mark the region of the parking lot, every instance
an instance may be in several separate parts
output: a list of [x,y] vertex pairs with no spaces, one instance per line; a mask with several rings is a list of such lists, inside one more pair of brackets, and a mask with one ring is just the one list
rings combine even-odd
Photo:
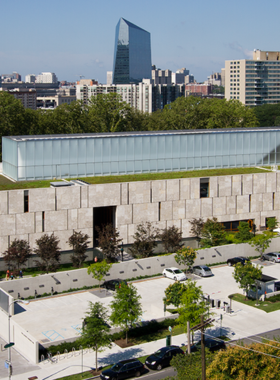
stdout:
[[[79,333],[83,319],[88,308],[90,302],[101,302],[108,307],[113,298],[113,291],[96,290],[79,292],[68,295],[60,295],[45,299],[39,299],[31,301],[28,305],[24,305],[25,312],[21,312],[13,316],[13,319],[23,327],[35,338],[41,343],[56,342],[71,338],[75,338]],[[175,281],[165,278],[157,278],[149,280],[144,280],[133,283],[141,297],[143,311],[142,320],[144,321],[164,317],[163,297],[166,287]],[[192,275],[192,277],[202,288],[205,295],[209,295],[211,299],[220,299],[222,304],[229,301],[228,296],[233,293],[241,292],[232,275],[234,269],[232,267],[222,266],[213,268],[212,267],[213,277],[203,278]],[[280,265],[265,261],[262,263],[263,267],[263,273],[276,278],[280,278]],[[240,309],[244,310],[243,305],[237,304],[239,306],[234,306],[235,312]],[[219,309],[215,311],[219,314]]]

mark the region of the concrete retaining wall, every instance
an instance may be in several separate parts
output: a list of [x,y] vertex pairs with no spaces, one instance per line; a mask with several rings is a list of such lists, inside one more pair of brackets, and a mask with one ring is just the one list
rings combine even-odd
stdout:
[[[71,289],[81,288],[85,286],[89,286],[98,285],[98,281],[94,280],[91,275],[87,275],[87,269],[77,269],[72,271],[47,274],[27,278],[4,281],[0,282],[0,287],[15,298],[34,296],[36,292],[41,295],[45,293],[60,292]],[[147,275],[151,276],[162,272],[164,268],[174,266],[178,267],[173,255],[152,257],[144,259],[131,260],[114,264],[111,269],[106,275],[106,279],[111,279],[115,278],[128,279]],[[199,250],[195,264],[212,264],[226,262],[228,258],[239,256],[247,256],[249,257],[258,255],[255,249],[248,244],[241,244],[235,245],[226,245],[213,248]],[[280,247],[280,238],[273,239],[267,252],[279,251]],[[184,269],[183,264],[179,268]]]

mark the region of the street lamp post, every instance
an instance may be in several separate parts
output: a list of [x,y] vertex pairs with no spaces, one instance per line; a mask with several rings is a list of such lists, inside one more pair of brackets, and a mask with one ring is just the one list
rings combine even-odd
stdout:
[[6,347],[4,348],[8,348],[8,363],[7,361],[8,367],[8,376],[9,380],[11,379],[12,370],[11,359],[11,348],[14,344],[14,343],[10,341],[10,317],[11,319],[10,309],[11,305],[17,302],[27,304],[29,304],[29,301],[22,300],[18,299],[16,299],[9,304],[8,309],[8,344],[4,346]]

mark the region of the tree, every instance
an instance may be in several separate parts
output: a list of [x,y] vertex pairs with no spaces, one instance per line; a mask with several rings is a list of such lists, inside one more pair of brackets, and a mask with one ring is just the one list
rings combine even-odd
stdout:
[[165,296],[163,299],[165,305],[173,305],[176,307],[177,307],[181,304],[181,300],[182,296],[187,289],[187,287],[185,284],[178,281],[174,282],[176,283],[171,284],[166,288],[165,292]]
[[175,260],[179,265],[183,265],[187,266],[187,270],[189,273],[193,265],[197,255],[197,251],[194,249],[190,247],[184,247],[177,251],[175,255]]
[[7,263],[9,270],[11,265],[14,271],[16,268],[19,272],[20,266],[27,264],[26,263],[26,262],[31,255],[32,251],[30,247],[28,242],[25,240],[14,239],[11,244],[9,248],[4,252],[3,257],[4,261]]
[[99,94],[90,98],[89,104],[87,108],[90,121],[95,132],[99,133],[102,132],[112,132],[125,131],[128,129],[127,126],[132,107],[127,103],[122,100],[121,95],[114,93],[107,94]]
[[226,243],[226,241],[224,227],[217,219],[215,216],[212,220],[208,218],[207,220],[204,224],[202,230],[202,236],[201,243],[202,247],[210,247],[222,245]]
[[267,227],[269,231],[273,232],[273,230],[277,228],[278,224],[278,222],[276,218],[274,217],[270,218],[268,218],[267,221]]
[[161,233],[160,232],[158,236],[159,238],[163,243],[164,247],[166,253],[171,253],[175,252],[182,247],[183,243],[181,243],[182,241],[182,233],[177,227],[173,225],[173,226],[163,229]]
[[140,301],[141,297],[137,292],[137,289],[132,285],[127,285],[123,284],[120,288],[116,289],[116,292],[114,296],[114,300],[110,304],[112,311],[110,319],[114,325],[119,326],[125,331],[126,335],[126,343],[128,343],[128,330],[134,326],[139,321],[142,314],[142,309]]
[[119,233],[116,228],[114,228],[112,224],[106,224],[108,225],[103,225],[102,228],[101,228],[97,226],[96,229],[98,233],[98,242],[99,246],[101,249],[103,254],[106,258],[108,262],[111,262],[116,261],[116,257],[120,254],[120,250],[119,246],[122,240],[123,239],[119,238]]
[[242,263],[237,263],[234,268],[234,271],[233,276],[236,282],[239,284],[239,288],[244,289],[245,289],[246,293],[246,297],[244,298],[248,298],[248,294],[250,289],[254,286],[256,285],[256,280],[257,280],[261,279],[262,275],[262,271],[260,267],[259,266],[255,267],[251,262],[248,262],[244,265],[240,264]]
[[246,242],[252,239],[254,235],[250,231],[250,226],[248,222],[243,222],[241,221],[238,227],[238,231],[235,235],[235,237],[238,241],[242,242]]
[[248,380],[261,379],[275,379],[279,378],[280,364],[280,350],[279,352],[280,345],[278,342],[272,341],[268,341],[267,344],[259,343],[253,343],[245,347],[241,346],[228,346],[226,350],[219,351],[214,357],[212,363],[208,366],[206,376],[207,374],[207,379],[212,380],[216,379],[223,380],[234,379],[239,380],[244,379]]
[[160,129],[171,130],[194,129],[205,129],[228,128],[243,128],[258,127],[258,120],[254,112],[251,108],[247,107],[237,100],[215,99],[203,99],[193,96],[177,98],[174,102],[165,106],[161,113],[161,117],[164,121],[159,124]]
[[272,232],[268,231],[265,231],[261,234],[259,234],[253,237],[251,241],[248,243],[253,247],[255,247],[255,250],[260,254],[261,258],[262,259],[263,259],[263,255],[265,251],[269,246],[274,236]]
[[87,270],[88,274],[92,274],[93,278],[99,281],[99,289],[100,287],[100,283],[106,274],[107,273],[108,273],[112,266],[112,264],[111,263],[107,263],[106,260],[101,261],[103,262],[98,262],[90,265]]
[[85,260],[88,257],[85,254],[89,244],[89,237],[87,234],[83,234],[81,231],[79,232],[74,231],[67,241],[69,245],[71,245],[73,249],[73,255],[71,255],[71,260],[74,266],[80,268],[82,264]]
[[134,235],[133,234],[134,241],[130,248],[129,249],[133,257],[148,257],[152,255],[154,249],[157,245],[156,241],[158,234],[158,230],[152,226],[152,223],[148,222],[144,223],[142,223],[137,225],[136,231]]
[[95,351],[95,359],[96,365],[96,372],[98,368],[98,363],[97,358],[98,352],[102,352],[103,348],[111,347],[111,340],[109,332],[110,328],[106,322],[108,318],[107,311],[105,307],[99,302],[93,303],[89,301],[89,310],[86,314],[86,317],[84,321],[84,325],[81,332],[81,336],[79,339],[80,344],[85,347],[92,346]]
[[[171,365],[175,368],[176,374],[176,380],[196,380],[201,379],[202,368],[201,353],[199,352],[194,352],[190,355],[177,355],[173,357],[171,361]],[[210,351],[206,349],[206,369],[210,365],[216,355],[210,352]]]
[[36,265],[42,270],[47,272],[51,271],[55,271],[58,269],[60,262],[60,249],[58,245],[60,240],[52,233],[51,235],[44,234],[42,237],[36,240],[37,248],[34,248],[34,252],[40,260],[35,260]]
[[202,315],[206,315],[209,311],[209,305],[205,301],[203,297],[203,292],[201,286],[197,286],[195,282],[188,279],[186,283],[187,289],[183,294],[181,300],[181,304],[178,310],[179,314],[178,322],[184,327],[186,332],[187,326],[187,322],[190,321],[190,327],[192,327],[199,323]]
[[202,231],[204,224],[203,218],[193,218],[193,219],[189,221],[191,225],[190,232],[191,236],[194,236],[196,239],[199,245],[201,238]]

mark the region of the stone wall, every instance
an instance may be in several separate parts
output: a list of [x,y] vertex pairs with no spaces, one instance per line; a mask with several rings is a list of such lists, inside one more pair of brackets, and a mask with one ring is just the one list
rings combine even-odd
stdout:
[[116,206],[116,226],[119,230],[124,244],[131,244],[138,223],[149,221],[159,228],[164,228],[174,225],[181,229],[184,238],[190,237],[190,225],[189,220],[195,217],[209,218],[216,217],[222,222],[249,219],[253,219],[257,227],[265,225],[265,218],[270,217],[275,217],[280,221],[280,172],[265,172],[265,173],[229,176],[209,177],[209,198],[200,198],[200,178],[189,178],[166,180],[91,185],[85,186],[73,186],[61,188],[51,188],[29,189],[29,205],[28,212],[24,212],[24,190],[0,191],[0,254],[5,251],[13,239],[27,239],[33,249],[36,240],[46,233],[54,233],[60,240],[60,247],[62,251],[69,250],[68,239],[75,230],[88,234],[91,240],[90,247],[93,247],[93,209],[97,207]]

